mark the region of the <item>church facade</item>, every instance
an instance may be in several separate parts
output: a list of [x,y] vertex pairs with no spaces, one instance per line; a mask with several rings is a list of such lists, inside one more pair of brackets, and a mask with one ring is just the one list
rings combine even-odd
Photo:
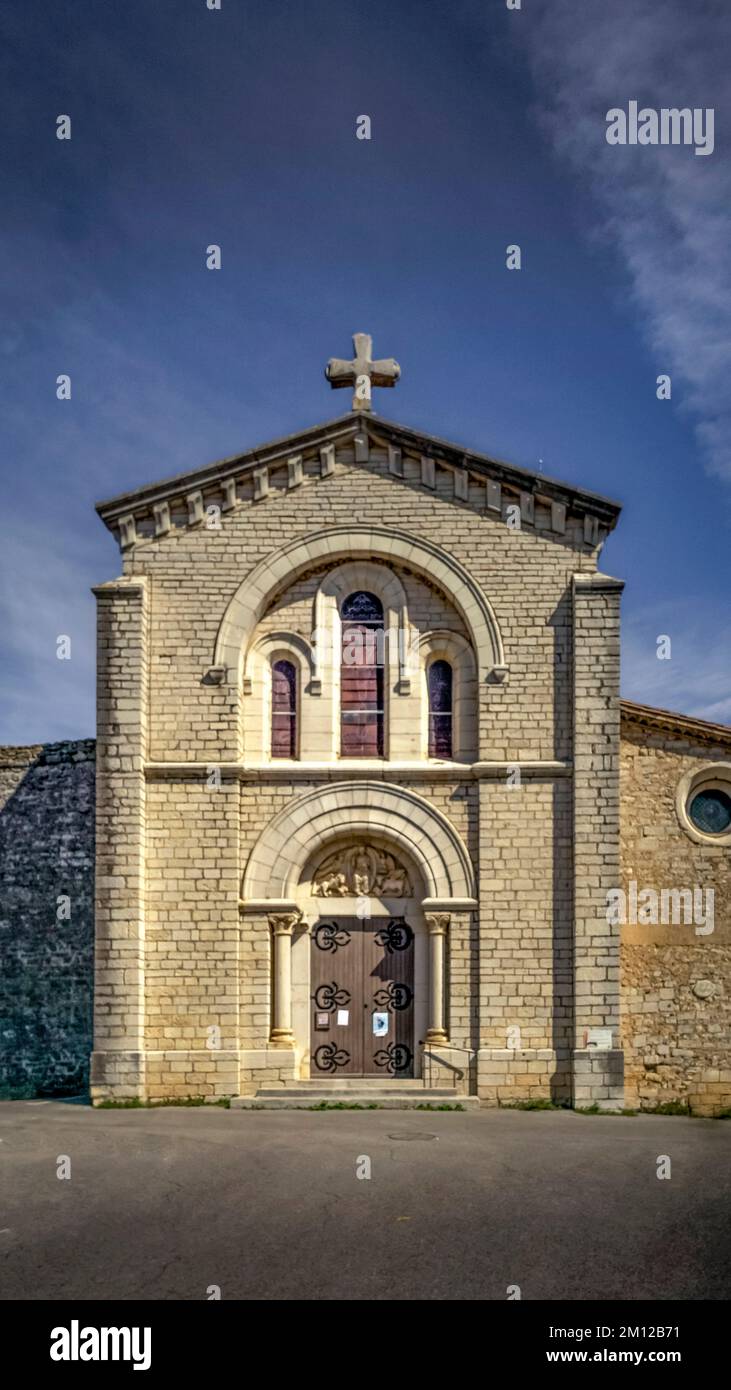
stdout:
[[[731,731],[693,720],[663,728],[657,712],[619,703],[621,581],[600,572],[598,556],[621,508],[608,499],[446,443],[372,414],[369,384],[390,384],[387,364],[374,363],[334,365],[332,385],[357,378],[353,410],[329,423],[99,505],[100,517],[120,541],[124,574],[98,587],[94,1038],[90,1088],[94,1100],[243,1097],[342,1082],[444,1088],[491,1103],[544,1099],[609,1108],[650,1101],[654,1058],[675,1067],[687,1093],[689,1075],[708,1114],[731,1102],[729,1039],[729,845],[723,799],[731,789]],[[715,920],[706,933],[708,899],[667,898],[671,919],[654,923],[644,890],[673,891],[715,888]],[[662,1026],[662,990],[671,988],[675,1013],[700,979],[711,991],[690,999],[691,1026]],[[630,801],[621,804],[621,718],[629,731]],[[634,955],[625,988],[621,979],[623,941]]]

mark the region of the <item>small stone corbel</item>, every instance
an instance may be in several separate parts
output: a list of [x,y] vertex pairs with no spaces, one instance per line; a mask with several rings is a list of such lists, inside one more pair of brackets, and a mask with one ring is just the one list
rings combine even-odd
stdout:
[[123,550],[134,545],[137,539],[136,530],[136,522],[133,514],[129,514],[119,518],[120,540],[120,545]]
[[492,684],[504,684],[507,678],[510,668],[506,665],[494,665],[488,675],[488,681]]
[[214,666],[208,669],[204,678],[204,683],[212,685],[222,685],[225,681],[228,668],[224,666]]

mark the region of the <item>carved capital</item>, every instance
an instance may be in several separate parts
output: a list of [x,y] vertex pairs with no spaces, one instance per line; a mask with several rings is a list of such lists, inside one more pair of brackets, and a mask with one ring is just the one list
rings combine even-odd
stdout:
[[430,935],[444,935],[448,930],[450,923],[450,914],[442,913],[437,914],[427,913],[425,916],[426,925]]
[[270,928],[275,936],[291,936],[302,918],[302,913],[298,911],[284,914],[275,914],[269,915],[268,920]]

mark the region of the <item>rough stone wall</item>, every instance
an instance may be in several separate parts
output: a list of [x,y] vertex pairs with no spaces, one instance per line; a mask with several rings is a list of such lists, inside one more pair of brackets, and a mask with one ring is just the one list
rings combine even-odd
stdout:
[[[95,750],[94,739],[0,749],[0,962],[0,1096],[7,1098],[77,1094],[86,1090],[92,1034]],[[57,899],[68,896],[68,919],[63,905]]]
[[714,1113],[731,1107],[731,851],[728,846],[694,842],[681,826],[676,812],[676,791],[683,776],[704,763],[731,762],[731,735],[700,739],[680,725],[675,732],[623,718],[621,748],[621,829],[622,885],[626,893],[632,880],[642,889],[714,888],[714,931],[708,935],[698,934],[694,924],[626,925],[622,930],[621,963],[622,997],[622,1033],[625,1058],[627,1103],[649,1108],[670,1101],[688,1102],[696,1113]]

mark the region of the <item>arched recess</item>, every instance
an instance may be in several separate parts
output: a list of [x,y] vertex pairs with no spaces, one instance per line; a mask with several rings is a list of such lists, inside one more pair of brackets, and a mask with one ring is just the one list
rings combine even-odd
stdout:
[[415,862],[427,891],[427,904],[472,906],[475,900],[474,870],[462,839],[447,817],[413,791],[398,787],[355,781],[310,791],[294,801],[269,823],[251,852],[243,877],[242,894],[243,905],[292,900],[305,867],[317,849],[345,833],[351,836],[379,834],[401,848]]
[[329,757],[335,758],[340,750],[340,685],[341,625],[340,610],[343,602],[351,593],[361,590],[373,593],[382,603],[384,615],[384,642],[381,657],[385,670],[386,702],[385,757],[418,758],[418,696],[410,687],[410,659],[412,639],[406,592],[400,578],[384,563],[361,559],[337,565],[323,576],[314,599],[313,612],[313,656],[322,693],[321,723],[330,731]]
[[476,672],[474,654],[469,644],[460,634],[442,629],[435,629],[421,635],[419,639],[421,670],[420,708],[421,712],[421,757],[428,758],[429,732],[429,702],[427,680],[429,666],[433,660],[444,659],[450,663],[454,676],[453,699],[454,732],[452,756],[455,760],[469,762],[478,755]]
[[360,560],[344,563],[327,572],[319,585],[314,604],[314,636],[313,651],[319,675],[328,662],[334,667],[339,664],[340,648],[340,625],[339,612],[343,601],[354,591],[363,590],[374,593],[382,602],[384,613],[384,626],[387,637],[386,656],[391,678],[398,673],[399,680],[407,675],[407,661],[411,638],[406,591],[399,577],[383,563]]
[[322,562],[361,558],[405,565],[440,587],[453,603],[468,628],[483,679],[493,671],[505,672],[503,643],[495,615],[479,585],[455,558],[435,543],[394,528],[343,525],[311,534],[290,542],[258,565],[244,578],[227,606],[216,639],[214,667],[227,669],[229,681],[240,684],[245,655],[259,619],[274,595],[308,569]]
[[298,744],[312,758],[319,751],[316,742],[318,726],[308,692],[314,673],[314,660],[310,644],[296,634],[277,631],[263,634],[254,641],[247,655],[244,675],[249,683],[249,696],[243,703],[243,729],[244,747],[248,757],[269,761],[271,750],[271,708],[272,686],[271,676],[273,663],[283,658],[292,661],[297,671],[297,696]]

